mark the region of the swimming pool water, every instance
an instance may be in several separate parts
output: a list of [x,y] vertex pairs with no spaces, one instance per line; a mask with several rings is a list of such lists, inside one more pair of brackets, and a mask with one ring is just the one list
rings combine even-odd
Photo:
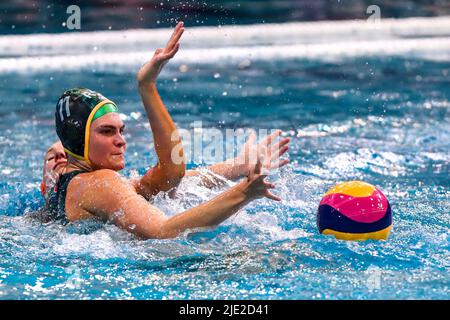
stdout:
[[[151,147],[152,136],[137,92],[134,75],[138,67],[134,62],[76,69],[76,61],[68,59],[67,65],[54,63],[28,73],[19,67],[26,60],[18,60],[0,73],[0,293],[0,299],[112,299],[445,299],[449,298],[450,202],[449,198],[450,130],[450,62],[446,50],[421,48],[426,54],[406,53],[400,50],[398,54],[342,55],[331,46],[318,57],[277,55],[277,48],[283,49],[282,45],[274,45],[270,54],[262,52],[257,58],[240,61],[239,47],[225,46],[226,50],[237,52],[238,60],[226,57],[207,62],[189,56],[189,40],[184,55],[170,63],[160,77],[159,91],[179,128],[189,129],[194,121],[203,121],[203,127],[230,128],[280,128],[292,139],[289,155],[291,164],[269,177],[278,186],[274,192],[283,198],[281,204],[259,199],[215,229],[185,235],[177,239],[139,241],[114,226],[87,221],[64,227],[56,223],[45,225],[24,217],[25,213],[34,211],[43,204],[39,191],[43,153],[56,138],[53,116],[56,100],[65,88],[84,86],[101,92],[119,104],[127,129],[127,168],[122,173],[127,176],[156,163],[156,156]],[[388,241],[344,242],[318,234],[316,227],[316,210],[322,195],[337,182],[356,179],[366,181],[379,187],[389,199],[393,212],[393,229]],[[188,208],[220,192],[199,187],[194,180],[185,179],[174,201],[160,194],[153,203],[170,215]],[[248,48],[258,50],[258,39],[253,39]],[[89,55],[80,53],[80,59],[89,60]],[[346,38],[348,46],[358,42]],[[197,49],[207,57],[207,49]]]

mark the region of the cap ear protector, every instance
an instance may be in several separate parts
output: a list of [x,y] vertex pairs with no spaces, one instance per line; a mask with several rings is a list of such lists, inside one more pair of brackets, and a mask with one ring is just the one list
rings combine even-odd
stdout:
[[42,196],[45,196],[46,186],[45,182],[42,181],[41,184],[40,189],[40,193],[41,191]]
[[83,88],[75,88],[65,91],[60,98],[56,106],[55,117],[56,132],[60,140],[64,147],[65,152],[80,160],[85,160],[89,165],[91,163],[88,157],[89,151],[89,139],[91,123],[96,119],[110,112],[118,112],[118,108],[115,103],[109,100],[102,95],[94,91]]

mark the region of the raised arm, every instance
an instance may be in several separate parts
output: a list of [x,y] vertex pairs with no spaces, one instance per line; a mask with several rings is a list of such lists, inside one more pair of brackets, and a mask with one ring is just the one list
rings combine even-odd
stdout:
[[[146,111],[147,115],[153,134],[155,147],[158,158],[158,163],[155,167],[150,169],[140,180],[134,182],[135,190],[147,199],[160,191],[166,191],[178,185],[185,172],[185,166],[184,154],[181,140],[178,135],[177,129],[172,119],[160,97],[155,83],[158,76],[165,64],[175,55],[179,48],[179,40],[184,30],[183,23],[179,22],[165,48],[158,48],[155,52],[151,60],[144,65],[138,72],[137,77],[139,92]],[[175,159],[172,158],[172,151],[176,151]]]
[[[263,180],[267,177],[262,170],[262,165],[259,161],[253,171],[247,178],[225,192],[205,203],[169,218],[165,216],[163,212],[151,205],[142,197],[135,193],[132,186],[115,172],[110,170],[100,170],[89,184],[83,184],[86,186],[82,196],[83,200],[79,202],[82,209],[105,220],[109,220],[121,228],[142,238],[172,238],[189,229],[215,226],[231,216],[244,206],[253,200],[264,197],[279,201],[281,200],[269,191],[274,185]],[[91,188],[99,191],[96,193],[90,191]],[[100,196],[98,192],[109,196]],[[97,184],[101,184],[102,188],[98,188]]]

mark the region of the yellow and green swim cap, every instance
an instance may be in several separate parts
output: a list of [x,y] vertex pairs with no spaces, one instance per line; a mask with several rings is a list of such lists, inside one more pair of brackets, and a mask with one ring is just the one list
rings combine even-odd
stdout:
[[118,113],[118,108],[116,104],[99,93],[85,88],[74,88],[64,92],[59,99],[56,106],[55,117],[56,132],[67,153],[79,159],[84,160],[89,163],[88,154],[89,136],[91,123],[102,116],[109,113],[114,112]]

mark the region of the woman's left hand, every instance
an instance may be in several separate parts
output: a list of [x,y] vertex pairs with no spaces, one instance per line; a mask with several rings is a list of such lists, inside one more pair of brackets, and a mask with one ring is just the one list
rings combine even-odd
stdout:
[[158,76],[164,66],[177,52],[180,46],[179,41],[184,31],[184,22],[179,22],[176,26],[172,35],[165,48],[158,48],[155,52],[151,60],[142,66],[137,75],[137,79],[139,84],[148,84],[156,82]]

